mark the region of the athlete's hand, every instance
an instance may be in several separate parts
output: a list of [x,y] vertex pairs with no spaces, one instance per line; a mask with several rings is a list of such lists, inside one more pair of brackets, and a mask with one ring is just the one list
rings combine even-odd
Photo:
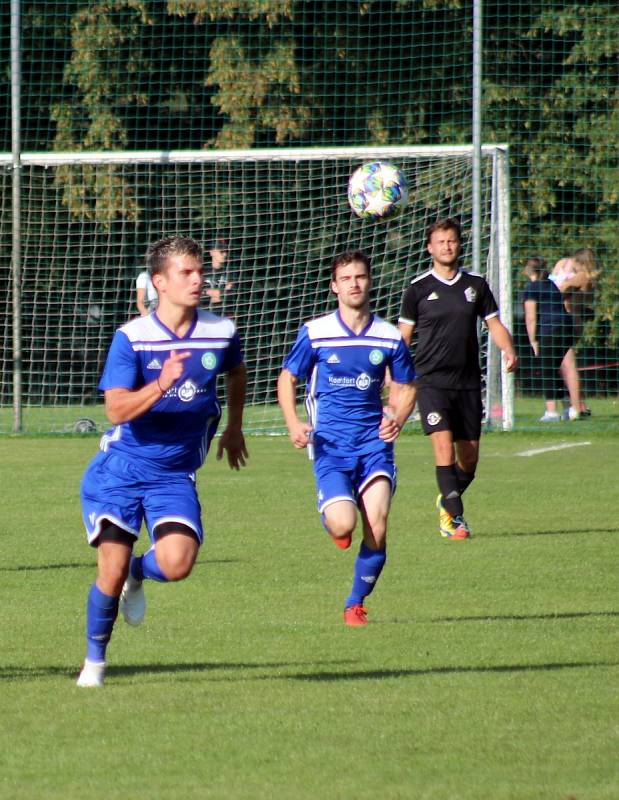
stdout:
[[168,358],[164,362],[158,380],[159,388],[165,393],[182,375],[184,370],[184,366],[183,362],[192,354],[189,351],[179,352],[172,350]]
[[239,470],[241,466],[245,466],[248,458],[248,453],[243,434],[241,430],[231,429],[226,428],[220,438],[217,451],[217,460],[221,460],[224,449],[226,450],[228,463],[231,469]]
[[[511,372],[515,371],[518,365],[518,357],[515,352],[503,351],[503,357],[504,361],[507,372]],[[539,353],[535,353],[536,357]]]
[[311,434],[313,427],[308,423],[299,421],[289,428],[289,436],[295,448],[301,449],[307,447],[311,440]]
[[395,441],[399,434],[401,429],[395,418],[394,411],[391,406],[383,407],[383,414],[379,429],[379,438],[384,441],[389,443]]

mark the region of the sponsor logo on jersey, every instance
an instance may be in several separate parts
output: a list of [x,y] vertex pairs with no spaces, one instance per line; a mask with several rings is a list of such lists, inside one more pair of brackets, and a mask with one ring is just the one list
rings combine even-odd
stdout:
[[159,359],[155,357],[148,363],[146,368],[148,369],[155,370],[160,370],[162,369],[162,365]]
[[212,352],[208,351],[203,354],[201,360],[202,366],[207,370],[211,370],[215,369],[217,362],[216,355]]
[[428,301],[438,300],[439,298],[439,296],[434,290],[427,298]]
[[333,353],[328,357],[327,362],[329,364],[339,364],[340,360],[337,354]]
[[477,293],[475,289],[471,287],[467,287],[464,292],[467,301],[471,303],[474,302],[477,296]]
[[197,387],[189,378],[178,388],[178,396],[181,401],[186,402],[190,402],[195,396],[197,392]]
[[369,360],[371,364],[376,365],[380,364],[384,359],[384,355],[382,351],[377,349],[372,349],[369,354]]
[[363,391],[367,390],[373,382],[377,382],[379,379],[373,379],[366,373],[361,373],[358,377],[338,376],[328,375],[328,381],[331,386],[354,387]]
[[357,378],[355,382],[357,389],[364,391],[368,389],[371,385],[371,381],[370,377],[365,373],[361,373]]
[[427,416],[427,421],[430,426],[435,426],[440,422],[442,418],[440,413],[436,412],[430,412]]

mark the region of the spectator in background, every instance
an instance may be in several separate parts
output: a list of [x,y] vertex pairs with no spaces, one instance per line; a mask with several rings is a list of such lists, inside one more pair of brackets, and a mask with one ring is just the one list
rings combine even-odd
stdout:
[[[580,248],[568,259],[562,259],[567,262],[567,267],[558,269],[555,265],[555,282],[563,295],[566,309],[572,316],[574,327],[574,339],[576,343],[582,335],[585,321],[593,314],[594,291],[599,272],[593,252],[590,248]],[[580,397],[579,409],[581,416],[591,416],[591,411],[587,406],[580,389],[580,380],[577,367],[575,348],[571,347],[566,354],[561,368],[562,374],[570,395],[578,393]]]
[[[573,344],[574,332],[572,319],[565,308],[562,295],[555,282],[550,280],[545,260],[539,256],[532,256],[526,260],[524,272],[529,281],[524,291],[525,324],[530,344],[541,371],[541,389],[545,398],[546,408],[540,422],[558,422],[562,416],[557,410],[557,402],[564,394],[561,366],[567,352]],[[580,396],[575,392],[571,397],[571,404],[568,410],[568,419],[577,419],[579,415]]]
[[150,313],[156,309],[158,304],[158,296],[157,291],[152,282],[150,274],[147,270],[143,270],[138,276],[136,280],[136,305],[140,316],[144,316]]
[[226,239],[218,236],[208,244],[208,252],[211,259],[210,268],[205,267],[204,278],[204,295],[209,298],[208,310],[220,316],[234,316],[234,303],[236,292],[236,277],[226,263],[228,255],[228,243]]

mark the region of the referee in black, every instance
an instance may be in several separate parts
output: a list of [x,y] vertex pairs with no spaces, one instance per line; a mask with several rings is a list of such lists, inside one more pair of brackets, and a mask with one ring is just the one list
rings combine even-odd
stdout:
[[482,419],[481,376],[477,327],[479,317],[484,320],[495,344],[501,349],[507,370],[512,372],[518,364],[511,334],[500,321],[498,307],[489,286],[483,276],[460,269],[461,233],[459,222],[452,218],[435,221],[427,230],[427,249],[432,258],[432,269],[413,280],[404,293],[398,325],[405,341],[410,346],[413,331],[417,330],[417,342],[414,353],[417,376],[417,401],[424,433],[430,436],[434,451],[438,489],[439,530],[442,536],[451,539],[468,539],[472,535],[464,517],[462,495],[474,478],[478,461]]

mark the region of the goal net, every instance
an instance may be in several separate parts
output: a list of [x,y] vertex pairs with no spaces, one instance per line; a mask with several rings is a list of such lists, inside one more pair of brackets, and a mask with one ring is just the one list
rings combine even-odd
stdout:
[[[136,278],[143,269],[147,244],[169,234],[191,235],[206,245],[216,236],[229,241],[228,264],[235,281],[225,303],[242,336],[249,374],[247,432],[283,432],[283,422],[276,403],[276,380],[284,357],[303,322],[336,307],[328,286],[332,256],[346,249],[361,248],[371,257],[374,283],[372,306],[379,315],[396,322],[402,293],[412,278],[429,267],[423,232],[437,217],[456,216],[463,226],[463,264],[471,267],[472,151],[471,146],[284,150],[44,154],[22,155],[21,382],[21,397],[16,399],[11,345],[13,334],[10,284],[0,287],[0,432],[10,432],[14,403],[20,399],[25,432],[70,431],[83,416],[104,428],[105,422],[97,385],[114,330],[136,314]],[[481,270],[488,278],[508,327],[511,323],[507,147],[484,145],[482,152]],[[410,186],[410,204],[402,216],[377,224],[354,217],[347,204],[347,178],[359,164],[376,159],[390,159],[404,170]],[[502,372],[500,359],[481,330],[487,422],[509,429],[513,422],[511,378]],[[11,157],[0,159],[0,245],[9,264],[11,235]]]

